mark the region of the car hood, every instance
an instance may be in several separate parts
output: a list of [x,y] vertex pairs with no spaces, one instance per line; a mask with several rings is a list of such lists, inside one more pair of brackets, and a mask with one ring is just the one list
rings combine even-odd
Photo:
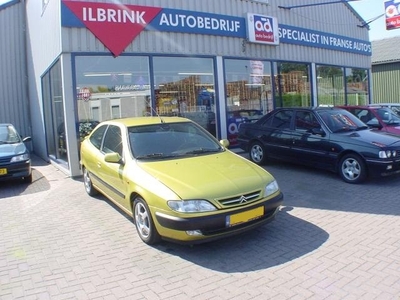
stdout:
[[142,169],[162,183],[183,199],[193,199],[200,198],[215,199],[232,195],[239,195],[258,190],[263,189],[267,183],[273,180],[273,177],[263,169],[244,158],[232,153],[229,150],[218,154],[202,155],[194,157],[170,160],[165,160],[154,162],[140,162],[139,164]]
[[389,125],[387,126],[383,129],[381,130],[384,130],[388,132],[393,134],[400,135],[400,126],[395,126]]
[[397,135],[381,131],[369,130],[370,129],[366,130],[354,131],[343,135],[350,137],[363,143],[369,143],[367,144],[377,143],[381,144],[383,146],[400,146],[400,137]]
[[0,157],[5,157],[23,154],[26,152],[26,148],[24,144],[22,143],[15,143],[13,144],[0,144]]

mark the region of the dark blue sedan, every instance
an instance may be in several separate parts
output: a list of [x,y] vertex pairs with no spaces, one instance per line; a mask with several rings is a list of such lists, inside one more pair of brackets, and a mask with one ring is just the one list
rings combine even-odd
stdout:
[[250,160],[258,164],[264,164],[268,158],[273,158],[329,170],[338,173],[345,182],[352,183],[362,183],[367,177],[384,176],[400,173],[400,137],[392,134],[374,131],[370,130],[367,126],[351,113],[343,109],[334,107],[300,108],[278,108],[253,123],[244,123],[240,125],[237,139],[239,147],[249,152]]

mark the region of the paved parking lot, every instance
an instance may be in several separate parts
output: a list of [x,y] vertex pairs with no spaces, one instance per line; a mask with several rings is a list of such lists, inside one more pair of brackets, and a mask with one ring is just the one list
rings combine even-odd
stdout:
[[141,242],[130,219],[103,197],[92,198],[85,194],[81,179],[70,179],[53,166],[35,157],[34,162],[34,182],[30,185],[15,183],[0,183],[0,299],[232,299],[400,299],[400,176],[371,180],[361,185],[346,184],[336,175],[321,171],[275,162],[265,167],[277,178],[285,197],[284,205],[274,222],[249,233],[210,243],[192,247],[166,243],[151,247]]

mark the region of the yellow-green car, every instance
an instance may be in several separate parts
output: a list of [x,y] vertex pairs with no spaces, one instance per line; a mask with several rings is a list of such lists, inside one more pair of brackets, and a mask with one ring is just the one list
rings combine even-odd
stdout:
[[185,118],[173,117],[140,117],[101,122],[81,144],[81,163],[84,179],[85,190],[90,196],[100,192],[133,218],[140,238],[147,244],[153,244],[163,239],[193,244],[211,240],[242,232],[270,221],[274,218],[283,200],[283,196],[274,177],[262,168],[227,149],[229,143],[226,139],[219,142],[198,124]]

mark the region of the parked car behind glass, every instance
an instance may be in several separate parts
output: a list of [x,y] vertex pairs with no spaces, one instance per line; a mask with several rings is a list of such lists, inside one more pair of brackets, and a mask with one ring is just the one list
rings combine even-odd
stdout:
[[400,136],[400,117],[394,111],[389,108],[385,107],[373,106],[338,106],[349,111],[366,124],[373,129],[387,132],[395,134]]
[[228,140],[219,142],[201,126],[189,119],[176,117],[142,117],[107,121],[99,124],[81,144],[81,162],[83,173],[85,190],[90,196],[99,191],[106,196],[125,212],[133,217],[139,236],[145,243],[152,244],[158,242],[161,238],[191,243],[201,242],[239,233],[273,220],[283,200],[283,196],[274,177],[262,168],[242,157],[227,150]]
[[22,182],[31,183],[32,181],[31,161],[29,151],[24,143],[30,141],[31,137],[25,137],[23,140],[15,128],[12,124],[0,124],[0,181],[15,179],[22,179]]
[[268,158],[276,158],[292,162],[325,169],[338,173],[345,182],[352,183],[361,183],[369,176],[384,176],[400,172],[400,139],[396,136],[390,134],[370,130],[367,126],[351,113],[343,109],[330,107],[320,107],[318,108],[280,108],[273,111],[254,123],[243,123],[239,128],[238,142],[240,147],[248,152],[252,161],[258,164],[264,164]]

